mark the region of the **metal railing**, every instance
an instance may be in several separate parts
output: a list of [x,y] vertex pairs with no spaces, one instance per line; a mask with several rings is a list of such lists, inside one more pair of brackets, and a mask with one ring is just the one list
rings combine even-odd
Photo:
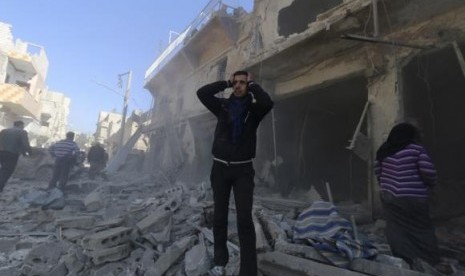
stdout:
[[233,10],[236,8],[224,4],[222,0],[211,0],[185,30],[174,40],[170,43],[167,47],[148,69],[145,74],[145,81],[146,83],[154,76],[178,53],[194,34],[202,29],[206,25],[216,12],[223,11],[227,13],[229,8]]

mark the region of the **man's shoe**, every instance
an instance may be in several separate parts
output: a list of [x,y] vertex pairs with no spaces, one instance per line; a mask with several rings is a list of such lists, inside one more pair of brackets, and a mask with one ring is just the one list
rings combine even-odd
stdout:
[[209,272],[209,275],[212,276],[223,276],[227,275],[225,273],[225,267],[223,266],[217,266],[213,267]]

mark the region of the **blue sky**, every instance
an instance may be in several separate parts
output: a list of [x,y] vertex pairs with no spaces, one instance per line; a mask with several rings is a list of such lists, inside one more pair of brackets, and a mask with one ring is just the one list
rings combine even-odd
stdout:
[[[46,83],[50,90],[63,93],[72,99],[68,126],[71,130],[89,133],[95,132],[98,112],[115,110],[121,112],[123,105],[123,97],[96,83],[100,83],[122,93],[124,92],[118,87],[118,74],[133,70],[128,116],[133,109],[149,110],[152,98],[147,90],[143,89],[145,72],[168,43],[170,31],[182,32],[210,0],[135,0],[131,1],[111,0],[0,0],[0,21],[12,25],[13,38],[44,46],[48,57],[49,67]],[[234,6],[242,6],[250,12],[253,5],[253,0],[226,0],[222,2]],[[127,77],[123,77],[124,83]]]

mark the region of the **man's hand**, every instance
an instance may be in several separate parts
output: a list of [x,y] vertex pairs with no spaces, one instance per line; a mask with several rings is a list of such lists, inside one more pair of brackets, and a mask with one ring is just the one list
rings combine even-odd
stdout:
[[249,83],[250,82],[254,82],[254,77],[252,72],[246,72],[248,73],[247,78],[247,82]]
[[228,87],[233,87],[234,76],[235,75],[231,74],[229,80],[227,81],[228,83]]

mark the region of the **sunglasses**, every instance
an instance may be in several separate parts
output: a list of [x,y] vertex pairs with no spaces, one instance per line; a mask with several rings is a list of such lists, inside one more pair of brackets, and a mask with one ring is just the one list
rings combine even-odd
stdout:
[[238,81],[236,80],[231,83],[234,85],[238,84],[236,83],[242,84],[246,84],[247,82],[243,80]]

